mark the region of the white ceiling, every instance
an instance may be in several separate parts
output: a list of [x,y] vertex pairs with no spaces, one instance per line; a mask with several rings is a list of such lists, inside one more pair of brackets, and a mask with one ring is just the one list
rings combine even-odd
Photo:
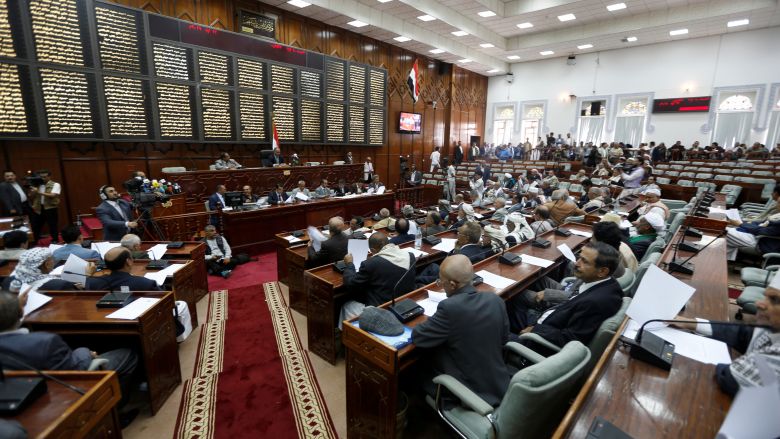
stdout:
[[[391,0],[385,3],[375,0],[305,0],[312,5],[302,8],[288,4],[286,0],[260,0],[265,3],[332,25],[342,28],[489,76],[507,73],[512,63],[585,53],[749,30],[780,25],[780,8],[776,0]],[[749,19],[749,25],[727,28],[727,21]],[[606,6],[621,2],[626,4],[626,9],[609,12]],[[684,28],[689,30],[687,35],[671,37],[669,31]],[[575,14],[575,21],[559,22],[558,15]],[[490,9],[497,15],[484,19],[476,13]],[[367,26],[356,28],[346,23],[356,19],[365,22]],[[434,21],[423,22],[416,17],[427,14],[436,17]],[[411,41],[400,43],[392,39],[400,35],[410,37]],[[459,29],[470,34],[459,38],[451,34]],[[533,27],[521,30],[516,24],[531,22]],[[624,37],[637,36],[637,42],[623,42]],[[447,51],[440,54],[428,53],[436,47]],[[539,52],[553,50],[555,55],[542,56]],[[576,46],[592,44],[592,48],[580,50]],[[492,48],[479,47],[485,43],[494,44]],[[472,59],[467,63],[458,62],[463,58]],[[507,56],[520,56],[515,60],[509,60]]]

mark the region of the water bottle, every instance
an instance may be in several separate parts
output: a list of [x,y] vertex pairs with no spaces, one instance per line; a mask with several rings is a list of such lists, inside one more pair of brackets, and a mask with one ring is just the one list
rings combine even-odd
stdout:
[[419,225],[416,229],[415,238],[415,243],[414,245],[415,249],[420,249],[422,244],[422,235],[421,228]]

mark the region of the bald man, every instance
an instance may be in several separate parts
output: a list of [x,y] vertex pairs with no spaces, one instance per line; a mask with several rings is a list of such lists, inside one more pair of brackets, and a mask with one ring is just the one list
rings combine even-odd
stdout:
[[426,368],[423,386],[429,395],[435,396],[436,388],[431,379],[440,374],[451,375],[494,407],[499,404],[508,386],[510,375],[503,358],[503,348],[509,337],[509,322],[503,301],[496,294],[477,292],[472,284],[473,266],[465,255],[453,255],[445,259],[440,268],[437,284],[446,292],[448,299],[440,302],[434,315],[415,327],[412,332],[412,341],[416,346],[426,349],[425,364]]
[[87,277],[85,290],[97,291],[101,290],[116,291],[121,291],[122,287],[126,287],[130,291],[162,291],[155,280],[130,274],[133,263],[133,259],[129,249],[122,246],[113,248],[106,253],[104,260],[107,269],[111,270],[111,274],[98,277]]
[[316,267],[329,264],[343,259],[347,253],[348,241],[348,237],[343,232],[346,227],[342,218],[338,217],[332,217],[329,221],[329,238],[322,243],[319,251],[315,251],[311,240],[309,241],[308,256],[306,263],[307,268]]

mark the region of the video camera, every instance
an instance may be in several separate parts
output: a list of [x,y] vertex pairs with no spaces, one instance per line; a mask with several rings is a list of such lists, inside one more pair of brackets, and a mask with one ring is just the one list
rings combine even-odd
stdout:
[[133,204],[138,207],[145,208],[152,208],[157,202],[164,203],[168,202],[170,200],[170,196],[159,192],[144,192],[143,189],[144,184],[143,179],[137,177],[133,177],[122,184],[131,196]]
[[44,185],[45,183],[42,177],[36,173],[32,173],[28,175],[27,175],[25,179],[26,180],[26,184],[32,187],[38,188],[40,186]]

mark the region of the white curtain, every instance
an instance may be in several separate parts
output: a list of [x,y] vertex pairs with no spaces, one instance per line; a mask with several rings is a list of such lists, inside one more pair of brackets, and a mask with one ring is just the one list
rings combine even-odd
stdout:
[[584,141],[585,143],[592,142],[596,145],[600,144],[602,140],[605,118],[606,117],[599,117],[586,116],[580,117],[578,141]]
[[645,116],[626,116],[617,118],[614,142],[623,142],[629,144],[638,148],[642,140],[645,122]]
[[780,111],[772,111],[766,144],[767,149],[773,150],[780,141]]
[[753,116],[753,112],[735,112],[733,113],[719,113],[717,117],[713,140],[717,142],[725,148],[732,148],[736,142],[743,143],[749,143],[750,134]]

